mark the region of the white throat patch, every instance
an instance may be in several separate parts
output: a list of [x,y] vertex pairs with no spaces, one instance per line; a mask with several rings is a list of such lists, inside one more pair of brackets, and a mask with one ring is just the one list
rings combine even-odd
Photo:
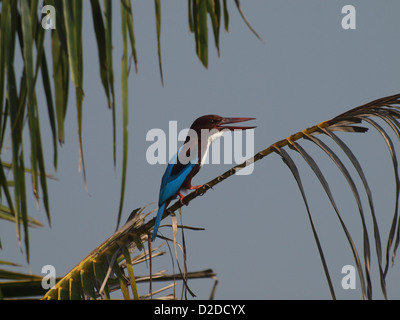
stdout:
[[207,139],[207,143],[202,142],[201,149],[201,156],[200,167],[202,167],[206,159],[209,149],[209,148],[213,142],[220,138],[223,134],[227,132],[229,130],[223,130],[219,131],[215,129],[211,130],[206,130],[202,129],[201,131],[202,137],[201,141],[205,141],[205,138],[208,137]]

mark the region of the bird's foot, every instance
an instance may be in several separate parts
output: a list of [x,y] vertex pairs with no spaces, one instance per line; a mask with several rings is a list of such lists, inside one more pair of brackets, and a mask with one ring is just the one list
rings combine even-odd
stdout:
[[206,192],[205,191],[201,192],[199,190],[205,186],[209,186],[207,185],[199,185],[197,186],[192,186],[188,189],[193,190],[195,190],[195,193],[201,195],[202,195]]
[[198,185],[196,186],[190,186],[189,189],[192,190],[196,190],[196,191],[204,186],[202,185]]
[[179,202],[180,200],[181,205],[185,205],[184,204],[183,200],[185,196],[183,194],[179,193],[178,195],[180,199]]

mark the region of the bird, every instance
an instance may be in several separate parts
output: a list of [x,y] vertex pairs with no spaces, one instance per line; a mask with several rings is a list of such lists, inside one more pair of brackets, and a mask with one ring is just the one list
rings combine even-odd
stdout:
[[155,240],[160,222],[163,215],[170,202],[179,195],[181,202],[184,197],[180,191],[197,190],[203,185],[192,186],[191,181],[194,176],[199,172],[205,161],[210,145],[228,131],[253,129],[255,126],[229,126],[228,124],[237,123],[256,119],[254,118],[227,118],[212,114],[202,116],[196,119],[192,124],[184,143],[170,160],[162,178],[159,194],[158,209],[151,240]]

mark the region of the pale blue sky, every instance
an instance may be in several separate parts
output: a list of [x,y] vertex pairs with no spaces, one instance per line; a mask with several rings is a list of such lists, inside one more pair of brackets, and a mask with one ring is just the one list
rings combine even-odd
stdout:
[[[162,2],[162,56],[165,86],[161,86],[158,68],[153,1],[133,1],[136,43],[138,52],[138,74],[131,73],[129,85],[129,162],[123,220],[127,218],[132,209],[149,204],[152,210],[156,207],[160,182],[166,165],[148,165],[145,155],[151,142],[146,141],[146,133],[153,128],[168,129],[168,120],[178,120],[178,130],[188,127],[199,116],[211,113],[229,117],[256,117],[255,150],[259,151],[295,132],[333,117],[347,110],[375,99],[400,92],[398,82],[400,44],[398,40],[400,2],[368,0],[353,3],[356,9],[356,30],[342,30],[342,8],[349,1],[272,0],[242,1],[243,10],[251,23],[265,41],[261,43],[246,26],[235,9],[234,2],[230,2],[230,33],[221,30],[220,44],[221,58],[217,56],[210,33],[209,70],[204,69],[195,54],[193,35],[188,32],[187,5],[180,1]],[[215,299],[330,299],[330,294],[300,192],[290,172],[277,155],[271,155],[256,163],[252,175],[231,177],[183,208],[184,224],[205,228],[205,231],[186,231],[185,236],[190,272],[211,268],[217,273],[218,283]],[[31,230],[31,269],[38,275],[43,265],[55,265],[58,277],[64,275],[115,230],[121,181],[121,130],[118,130],[118,158],[116,172],[113,167],[111,117],[99,78],[97,51],[89,2],[85,2],[84,41],[84,89],[83,136],[89,193],[85,192],[82,175],[78,170],[78,143],[73,89],[70,97],[66,123],[66,143],[59,151],[59,168],[56,181],[49,181],[52,217],[52,229]],[[341,299],[360,299],[361,295],[358,277],[356,290],[342,290],[343,265],[354,265],[350,248],[329,201],[312,172],[298,155],[290,152],[299,169],[327,260],[337,297]],[[344,139],[358,157],[369,181],[381,226],[382,242],[385,246],[394,207],[394,182],[389,151],[378,133],[371,130],[365,134],[343,135]],[[361,255],[362,251],[361,225],[355,201],[345,180],[331,161],[315,147],[305,141],[301,145],[313,155],[325,174],[342,215],[347,223]],[[119,129],[121,125],[120,73],[121,45],[119,7],[114,5],[114,61]],[[19,255],[12,225],[1,223],[0,228],[2,244],[1,259],[24,264],[24,255]],[[194,180],[194,184],[202,184],[229,169],[230,165],[205,165]],[[396,262],[387,277],[389,298],[400,298],[399,268]],[[199,298],[208,298],[213,284],[213,280],[193,280],[188,283]],[[371,269],[373,274],[373,298],[381,298],[376,260],[373,248]],[[29,215],[46,222],[42,204],[38,210],[31,196]],[[154,265],[154,270],[165,269],[172,273],[171,259],[168,253]],[[44,137],[47,154],[47,169],[52,174],[52,144],[49,135]],[[365,194],[360,190],[370,229],[370,243],[374,243],[372,226]],[[41,122],[44,131],[49,132],[44,104]],[[136,273],[144,276],[148,271],[144,265]],[[143,295],[148,289],[147,284],[138,288]]]

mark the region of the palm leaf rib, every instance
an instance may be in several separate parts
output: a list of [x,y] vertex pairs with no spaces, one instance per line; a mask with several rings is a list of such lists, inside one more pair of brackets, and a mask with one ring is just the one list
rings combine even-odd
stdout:
[[[393,108],[395,104],[400,104],[400,94],[379,99],[359,107],[357,107],[330,120],[324,121],[314,126],[312,126],[294,134],[273,144],[267,148],[257,153],[252,157],[240,164],[233,167],[219,176],[204,184],[203,187],[187,195],[180,201],[175,202],[172,206],[170,206],[168,211],[173,212],[180,208],[184,205],[188,205],[193,199],[203,194],[216,185],[233,175],[240,170],[274,152],[275,147],[279,149],[287,146],[291,143],[288,141],[296,141],[302,138],[312,135],[320,134],[322,129],[326,128],[330,131],[355,132],[366,132],[368,128],[351,125],[362,121],[356,117],[361,116],[372,109],[375,110],[380,111],[381,114],[386,112],[388,107]],[[167,212],[163,216],[164,219],[168,214]],[[149,221],[149,226],[151,225],[151,221]],[[400,114],[396,117],[400,118]]]
[[[293,141],[290,141],[289,147],[297,151],[304,159],[309,165],[316,175],[324,189],[333,207],[340,222],[345,233],[353,253],[354,259],[356,263],[360,278],[361,285],[364,299],[365,297],[365,290],[364,277],[362,269],[357,250],[350,234],[340,214],[337,206],[335,202],[327,181],[319,168],[317,164],[313,159],[300,145]],[[307,136],[307,139],[314,142],[322,148],[323,141],[317,140],[312,140],[317,138],[311,136]],[[328,147],[325,144],[325,150],[327,153]],[[334,154],[330,149],[329,153],[330,151],[334,156]],[[336,161],[340,161],[338,158]]]
[[161,82],[161,83],[164,88],[164,82],[162,65],[161,50],[161,4],[160,0],[155,0],[155,13],[156,23],[157,43],[158,59]]
[[[396,194],[394,215],[387,242],[386,255],[386,259],[385,266],[383,274],[386,276],[388,270],[390,251],[392,245],[397,222],[399,204],[400,184],[398,169],[398,163],[396,154],[394,148],[393,142],[389,136],[380,125],[371,119],[364,116],[363,115],[362,119],[370,124],[381,134],[387,145],[392,159],[394,172]],[[398,130],[396,127],[392,127],[398,136],[400,138]],[[390,122],[391,126],[393,124]]]
[[[372,291],[370,275],[370,246],[367,225],[365,219],[364,213],[362,207],[360,198],[357,193],[355,196],[359,210],[363,230],[364,248],[364,262],[366,271],[367,283],[367,294],[368,298],[372,298]],[[346,154],[357,169],[363,181],[364,181],[364,176],[360,167],[355,157],[348,147],[335,135],[331,132],[325,128],[321,128],[322,132],[332,138],[342,149]],[[371,204],[371,212],[373,212],[373,207]],[[355,183],[353,187],[355,191]]]
[[[366,291],[364,274],[358,253],[354,243],[350,234],[340,214],[325,179],[322,174],[318,173],[317,175],[320,180],[323,179],[325,181],[321,181],[328,196],[330,200],[342,227],[345,233],[351,248],[360,278],[361,288],[364,300],[366,297]],[[337,155],[323,142],[319,139],[314,136],[310,135],[306,135],[304,138],[312,141],[326,153],[332,160],[335,163],[346,179],[356,199],[357,205],[360,210],[360,202],[358,193],[354,182],[347,169]],[[369,272],[369,268],[365,271]],[[362,214],[362,211],[359,213]]]
[[257,38],[261,41],[263,41],[263,40],[260,36],[251,25],[244,14],[243,9],[242,11],[241,5],[239,0],[235,0],[235,3],[238,10],[243,20],[246,24],[248,27]]
[[307,211],[309,220],[313,233],[318,249],[328,283],[332,298],[332,299],[336,299],[336,298],[333,286],[326,261],[318,235],[316,229],[307,200],[303,186],[300,177],[298,170],[294,162],[286,151],[282,148],[275,148],[274,151],[279,154],[284,162],[289,168],[293,175],[296,181],[301,192],[302,197]]

